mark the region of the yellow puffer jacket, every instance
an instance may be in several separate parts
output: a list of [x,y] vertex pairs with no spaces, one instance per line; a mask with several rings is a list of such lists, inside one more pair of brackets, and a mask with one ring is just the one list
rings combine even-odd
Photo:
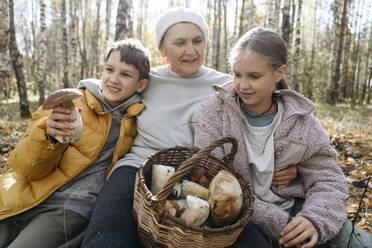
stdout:
[[[102,111],[101,104],[91,92],[86,89],[83,96],[75,101],[75,106],[84,109],[81,113],[83,124],[83,129],[82,138],[78,141],[73,143],[67,144],[58,143],[54,145],[46,138],[46,122],[51,110],[45,111],[40,108],[35,112],[29,124],[27,131],[9,157],[10,170],[5,174],[0,177],[0,220],[23,212],[37,205],[44,200],[57,189],[76,176],[95,161],[100,151],[104,145],[108,136],[111,123],[111,115]],[[116,161],[129,151],[137,134],[136,125],[136,116],[140,113],[144,106],[142,103],[135,103],[128,107],[122,121],[119,137],[114,150],[113,159],[107,171],[107,175]]]

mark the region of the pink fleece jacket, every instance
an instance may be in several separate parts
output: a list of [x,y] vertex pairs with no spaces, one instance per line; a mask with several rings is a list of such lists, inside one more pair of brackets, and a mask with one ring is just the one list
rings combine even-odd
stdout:
[[[280,190],[272,186],[273,192],[284,198],[302,197],[306,200],[302,209],[297,215],[302,216],[310,220],[318,231],[319,235],[318,243],[323,243],[333,237],[338,233],[346,219],[346,211],[345,207],[348,196],[347,185],[343,174],[337,163],[337,154],[329,142],[329,137],[325,132],[318,121],[311,113],[314,108],[313,104],[301,94],[290,90],[282,90],[277,93],[284,106],[284,113],[281,123],[274,133],[275,161],[275,171],[281,170],[296,163],[299,174],[296,179],[292,181],[288,187]],[[242,122],[242,115],[236,101],[237,95],[231,82],[221,86],[213,86],[218,93],[203,105],[195,117],[196,124],[194,142],[195,146],[202,147],[206,146],[212,141],[225,136],[232,136],[238,139],[238,152],[234,161],[234,168],[241,173],[246,180],[252,184],[250,163],[248,159],[244,138]],[[274,204],[262,201],[256,196],[254,206],[254,211],[251,222],[257,225],[270,238],[276,239],[280,238],[280,232],[287,224],[291,218],[288,212],[284,211]],[[229,151],[228,146],[216,151],[216,155],[220,157]]]

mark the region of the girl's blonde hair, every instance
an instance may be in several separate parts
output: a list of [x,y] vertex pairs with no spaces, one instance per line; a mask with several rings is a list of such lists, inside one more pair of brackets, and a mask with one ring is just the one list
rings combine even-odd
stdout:
[[[230,55],[229,60],[230,65],[232,66],[240,56],[248,56],[252,52],[253,52],[263,57],[266,61],[271,69],[274,71],[278,70],[282,65],[286,65],[287,61],[287,49],[286,44],[282,37],[277,33],[267,29],[259,28],[253,28],[243,35],[237,42],[231,51]],[[276,84],[276,89],[287,89],[289,88],[286,82],[282,79],[281,81]]]

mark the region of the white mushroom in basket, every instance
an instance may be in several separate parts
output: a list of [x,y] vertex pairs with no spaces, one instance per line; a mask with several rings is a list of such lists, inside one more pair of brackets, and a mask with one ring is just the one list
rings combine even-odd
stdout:
[[180,216],[180,218],[186,222],[186,224],[187,224],[194,227],[198,227],[205,222],[209,215],[210,211],[210,207],[207,201],[201,199],[197,197],[191,196],[193,195],[188,195],[186,198],[186,206],[183,212]]
[[242,208],[243,204],[243,195],[241,187],[238,181],[235,176],[231,173],[225,170],[220,170],[211,182],[209,190],[209,198],[208,202],[211,208],[211,215],[213,220],[217,226],[222,226],[226,225],[231,224],[235,221],[239,214]]
[[66,88],[62,89],[56,91],[49,95],[45,101],[42,106],[44,110],[52,109],[59,106],[69,109],[71,117],[75,119],[74,122],[69,122],[69,124],[73,125],[75,129],[71,131],[73,132],[71,136],[55,136],[54,138],[58,140],[59,142],[63,143],[67,143],[74,142],[80,139],[82,134],[82,122],[80,114],[76,107],[74,105],[72,101],[84,95],[77,89],[71,88]]
[[156,195],[163,187],[171,176],[174,175],[175,171],[175,168],[170,166],[167,166],[159,164],[154,164],[152,167],[152,174],[151,191],[153,195]]
[[209,190],[199,184],[185,179],[181,182],[177,182],[175,186],[174,185],[175,194],[175,198],[186,198],[187,195],[190,195],[198,197],[204,200],[208,200],[208,198]]

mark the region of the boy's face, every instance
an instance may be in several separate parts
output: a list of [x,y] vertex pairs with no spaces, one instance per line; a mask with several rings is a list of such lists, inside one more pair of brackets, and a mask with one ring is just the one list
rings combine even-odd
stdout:
[[106,102],[112,107],[116,107],[122,103],[136,92],[142,92],[146,88],[147,84],[147,79],[143,79],[139,80],[139,71],[133,66],[121,61],[120,51],[116,50],[111,52],[103,71],[102,80],[102,94]]

